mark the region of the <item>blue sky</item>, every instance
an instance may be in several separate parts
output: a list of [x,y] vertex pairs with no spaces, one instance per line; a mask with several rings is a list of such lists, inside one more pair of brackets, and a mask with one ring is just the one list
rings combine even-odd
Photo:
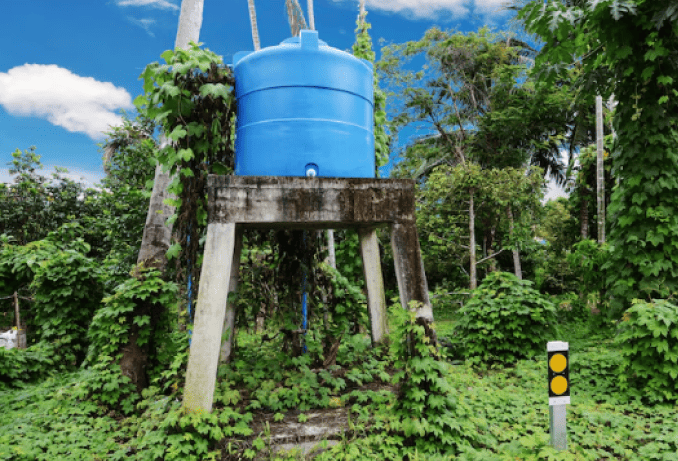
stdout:
[[[160,54],[174,45],[181,0],[0,0],[3,13],[0,21],[0,182],[10,182],[7,166],[13,151],[35,145],[47,172],[58,166],[66,167],[74,176],[92,184],[103,176],[102,159],[97,144],[104,139],[102,132],[110,125],[119,123],[121,109],[133,113],[132,101],[142,90],[138,77],[148,63],[160,60]],[[378,54],[380,37],[393,44],[419,39],[427,29],[435,26],[471,32],[486,24],[502,29],[509,14],[501,6],[507,0],[365,0],[373,42]],[[204,0],[204,21],[199,38],[207,47],[230,62],[235,52],[253,49],[249,18],[246,0]],[[331,46],[344,50],[350,49],[354,41],[354,31],[358,8],[358,0],[314,0],[315,24],[321,38]],[[276,45],[290,35],[284,0],[255,0],[261,47]],[[302,7],[306,11],[306,0],[299,0]]]

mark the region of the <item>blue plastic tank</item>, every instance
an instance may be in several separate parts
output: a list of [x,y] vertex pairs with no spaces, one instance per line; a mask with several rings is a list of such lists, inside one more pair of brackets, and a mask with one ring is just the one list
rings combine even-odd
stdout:
[[284,40],[280,45],[262,49],[256,52],[240,52],[235,54],[233,64],[238,111],[235,147],[235,174],[247,176],[312,176],[335,177],[375,177],[373,122],[373,68],[371,63],[329,46],[319,39],[316,31],[302,30],[300,36]]

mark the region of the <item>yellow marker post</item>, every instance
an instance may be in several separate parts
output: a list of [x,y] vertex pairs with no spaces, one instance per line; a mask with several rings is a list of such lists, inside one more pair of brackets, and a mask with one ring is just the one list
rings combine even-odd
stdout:
[[566,412],[566,405],[570,403],[569,353],[569,343],[560,341],[547,342],[549,404],[551,444],[554,448],[562,450],[567,449]]

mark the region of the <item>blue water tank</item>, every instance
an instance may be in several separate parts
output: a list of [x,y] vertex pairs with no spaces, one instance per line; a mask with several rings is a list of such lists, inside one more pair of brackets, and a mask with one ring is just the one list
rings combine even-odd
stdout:
[[238,116],[235,146],[235,174],[249,176],[300,176],[315,175],[325,177],[375,177],[373,122],[373,68],[371,63],[329,46],[319,39],[316,31],[302,30],[299,37],[289,38],[277,46],[262,49],[256,52],[240,52],[235,54],[233,64],[235,78]]

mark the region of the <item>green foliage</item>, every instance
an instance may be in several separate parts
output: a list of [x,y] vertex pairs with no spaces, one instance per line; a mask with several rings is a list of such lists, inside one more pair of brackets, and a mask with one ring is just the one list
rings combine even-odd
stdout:
[[0,404],[6,417],[0,423],[0,459],[17,461],[77,460],[111,459],[107,455],[119,449],[119,440],[125,437],[125,432],[111,416],[99,415],[97,406],[91,402],[72,399],[72,390],[80,380],[84,379],[88,372],[81,371],[76,373],[66,373],[27,388],[11,392],[0,392]]
[[535,285],[541,292],[551,294],[562,294],[576,290],[577,286],[574,276],[567,260],[567,256],[571,247],[575,243],[578,236],[579,228],[573,214],[574,210],[569,200],[563,196],[555,200],[548,201],[543,208],[536,232],[536,237],[544,241],[531,256],[536,266],[534,279]]
[[[587,221],[587,236],[581,235],[583,231],[578,232],[582,239],[587,238],[598,241],[597,217],[597,152],[596,143],[592,143],[581,149],[577,157],[578,166],[573,169],[575,173],[573,180],[566,189],[569,193],[568,201],[570,205],[571,212],[578,218],[575,219],[579,224],[581,230],[583,218]],[[612,174],[612,159],[609,154],[613,146],[613,136],[609,134],[604,137],[604,149],[603,153],[604,163],[605,208],[609,206],[611,193],[614,189],[616,182]],[[572,228],[570,239],[577,236],[577,231]],[[612,127],[604,122],[604,127],[608,130]],[[596,113],[591,106],[590,113]]]
[[390,421],[390,430],[402,436],[401,442],[408,453],[414,452],[428,455],[455,454],[477,440],[476,429],[469,419],[470,415],[469,408],[459,399],[459,395],[447,380],[448,372],[448,365],[439,359],[436,349],[430,340],[426,325],[416,318],[416,309],[405,311],[398,306],[394,308],[397,327],[392,336],[392,347],[391,354],[396,357],[395,367],[399,370],[393,377],[394,382],[400,383],[399,397],[393,409],[394,419]]
[[474,292],[471,298],[458,312],[458,320],[455,326],[455,332],[469,361],[475,364],[487,364],[494,362],[510,364],[521,358],[531,357],[543,352],[546,343],[556,337],[556,308],[550,301],[533,288],[531,282],[517,279],[512,273],[494,272],[488,275]]
[[567,260],[575,277],[577,278],[579,291],[585,295],[595,295],[600,296],[605,286],[605,282],[604,271],[601,269],[609,257],[609,246],[606,244],[599,244],[592,240],[583,240],[573,246],[571,253],[567,255]]
[[[168,257],[177,257],[177,281],[183,285],[183,278],[192,278],[194,287],[198,286],[200,262],[203,258],[199,250],[200,242],[207,225],[207,174],[231,174],[234,166],[233,138],[235,115],[234,78],[230,69],[225,66],[220,56],[192,42],[187,49],[166,50],[161,56],[167,63],[162,65],[156,62],[148,65],[140,77],[143,81],[144,94],[138,96],[134,102],[142,115],[158,124],[170,142],[159,151],[157,160],[173,178],[167,190],[177,198],[165,199],[176,208],[176,213],[168,219],[175,223],[173,229],[179,238],[168,251]],[[187,270],[182,274],[181,267]]]
[[[430,134],[406,147],[396,171],[399,176],[425,177],[435,166],[442,164],[452,165],[469,160],[486,168],[522,167],[528,162],[561,179],[563,168],[559,153],[571,113],[569,108],[572,94],[567,85],[537,86],[526,79],[526,58],[535,52],[525,43],[493,33],[487,28],[468,34],[431,28],[420,40],[384,47],[378,66],[380,73],[387,82],[394,102],[393,131],[408,125],[429,129]],[[417,72],[410,70],[409,61],[421,54],[426,55],[426,64]]]
[[[127,413],[133,411],[133,405],[138,399],[137,391],[131,383],[129,375],[124,374],[128,367],[121,367],[122,348],[129,344],[133,325],[137,325],[135,342],[138,347],[148,349],[155,353],[146,358],[145,377],[140,381],[145,382],[155,379],[161,379],[165,390],[172,384],[176,384],[181,363],[174,362],[174,355],[181,353],[185,359],[185,348],[183,352],[179,342],[187,338],[175,338],[169,333],[172,322],[172,312],[176,313],[175,309],[170,308],[176,304],[177,285],[173,283],[164,281],[157,270],[139,269],[139,276],[130,278],[116,288],[112,296],[103,299],[103,305],[95,314],[87,335],[91,343],[87,355],[87,361],[96,371],[83,389],[83,396]],[[145,309],[138,309],[139,304]],[[172,368],[167,369],[173,363]]]
[[59,348],[63,360],[72,365],[79,365],[84,358],[87,347],[87,331],[91,320],[99,306],[102,296],[101,276],[98,270],[96,262],[86,257],[81,253],[72,249],[66,249],[56,254],[51,258],[41,263],[36,271],[32,284],[35,294],[35,302],[33,313],[35,324],[41,326],[36,335],[38,340],[53,343]]
[[[465,282],[471,251],[479,254],[479,248],[470,249],[467,243],[470,237],[469,214],[469,198],[473,192],[474,202],[475,225],[488,236],[493,235],[489,248],[485,248],[485,254],[476,258],[488,265],[496,264],[496,260],[490,255],[506,250],[524,250],[534,246],[531,228],[540,205],[543,181],[541,174],[534,170],[528,170],[528,175],[523,168],[484,169],[475,164],[452,166],[442,165],[433,170],[418,193],[420,207],[417,214],[417,226],[421,236],[426,272],[431,284],[444,280]],[[440,254],[450,255],[441,261]],[[509,219],[509,210],[513,219]]]
[[[389,147],[391,139],[387,131],[386,104],[386,93],[379,88],[379,78],[375,67],[374,74],[374,104],[373,108],[374,124],[374,140],[376,172],[378,177],[378,169],[388,163],[390,150]],[[371,27],[370,23],[366,22],[365,18],[367,14],[358,18],[356,31],[356,41],[353,47],[353,52],[354,56],[364,59],[374,64],[375,58],[375,54],[372,48],[372,42],[368,31]]]
[[102,297],[101,275],[95,261],[83,255],[90,248],[82,239],[78,225],[65,225],[57,231],[51,232],[45,240],[32,242],[24,246],[5,245],[0,250],[0,294],[23,290],[31,295],[30,317],[24,314],[23,320],[30,328],[31,333],[27,342],[32,345],[26,350],[2,351],[2,366],[0,370],[0,381],[11,386],[20,386],[58,371],[72,369],[82,362],[88,344],[86,334],[89,324]]
[[[56,167],[50,179],[38,173],[42,168],[40,161],[41,156],[35,153],[35,146],[29,149],[22,152],[18,149],[12,153],[13,160],[8,163],[10,174],[17,174],[14,184],[0,184],[0,234],[10,235],[19,246],[45,238],[49,232],[60,228],[63,224],[77,222],[84,224],[91,221],[92,217],[100,215],[100,211],[95,204],[98,192],[92,189],[87,189],[81,184],[66,178],[67,169]],[[98,230],[87,227],[84,238],[94,248],[92,256],[107,253],[101,246],[101,236]]]
[[367,315],[366,302],[366,298],[360,288],[352,283],[341,273],[326,263],[321,263],[319,268],[324,274],[333,290],[326,297],[327,306],[332,319],[324,325],[324,333],[334,339],[339,338],[347,332],[352,325],[354,333],[361,326],[366,327],[370,324]]
[[[564,326],[562,337],[570,342],[571,379],[574,404],[568,407],[568,450],[556,452],[548,445],[548,415],[545,350],[532,360],[520,360],[510,367],[479,370],[467,364],[451,366],[442,361],[445,380],[454,402],[453,422],[465,431],[458,448],[445,451],[432,435],[437,454],[404,445],[403,427],[419,417],[413,412],[396,415],[397,398],[389,384],[373,373],[374,381],[362,387],[343,376],[348,369],[355,378],[378,361],[390,370],[394,363],[377,359],[370,349],[369,338],[360,335],[346,338],[337,357],[342,369],[317,372],[318,383],[331,388],[330,407],[343,406],[349,413],[345,431],[332,437],[338,443],[314,454],[316,460],[433,459],[488,460],[578,460],[618,459],[622,460],[673,459],[678,449],[678,419],[674,402],[647,406],[620,393],[618,369],[623,359],[617,344],[577,321]],[[124,416],[110,411],[81,396],[80,388],[86,387],[93,370],[65,373],[21,389],[0,391],[0,406],[5,417],[0,422],[0,458],[21,461],[64,459],[81,460],[242,459],[301,459],[300,455],[270,452],[269,435],[273,438],[273,421],[267,430],[266,424],[276,413],[245,409],[252,401],[253,393],[271,378],[276,384],[271,393],[280,387],[291,388],[308,379],[308,372],[298,373],[292,358],[279,355],[279,345],[241,332],[239,349],[243,364],[233,364],[221,370],[212,414],[187,414],[181,410],[181,396],[167,396],[155,385],[145,390],[132,415]],[[299,421],[297,408],[278,412],[276,420]],[[407,366],[416,377],[424,375],[413,361]],[[396,317],[408,316],[399,325],[407,325],[409,314],[398,309]],[[437,382],[441,372],[433,371],[431,380]],[[422,401],[441,402],[428,395]],[[250,385],[242,383],[255,373]],[[237,376],[238,384],[229,378]]]
[[623,320],[620,324],[620,333],[617,338],[617,343],[620,347],[623,358],[619,385],[631,395],[636,398],[654,403],[667,401],[674,402],[678,399],[678,389],[675,384],[678,377],[678,306],[668,300],[653,300],[649,302],[634,300],[633,306],[624,313]]
[[[153,404],[142,403],[149,407],[144,416],[138,423],[141,430],[145,432],[144,436],[129,447],[133,453],[132,459],[143,461],[170,460],[218,460],[219,451],[215,451],[216,445],[224,437],[225,433],[221,426],[223,422],[228,422],[228,416],[220,418],[218,414],[201,412],[187,413],[177,403],[166,400],[157,401]],[[152,394],[147,391],[146,395]]]
[[612,315],[619,316],[635,298],[666,298],[678,288],[678,258],[678,214],[676,210],[678,138],[678,82],[672,76],[678,73],[678,38],[676,22],[666,19],[675,17],[675,8],[669,1],[602,0],[593,2],[562,3],[558,1],[530,2],[518,13],[529,31],[538,34],[545,44],[537,59],[537,69],[545,82],[553,82],[569,67],[575,65],[583,68],[578,86],[582,95],[590,97],[597,93],[606,98],[613,93],[620,103],[616,110],[613,122],[617,135],[612,151],[613,174],[621,180],[613,193],[608,211],[612,224],[609,240],[611,247],[610,257],[606,265],[608,290],[612,300]]
[[123,125],[111,127],[106,139],[100,146],[103,153],[104,168],[106,175],[101,182],[103,188],[96,199],[96,205],[101,211],[99,217],[88,222],[89,226],[99,229],[106,247],[111,249],[106,255],[105,263],[109,277],[119,283],[125,278],[137,259],[147,215],[159,147],[153,135],[157,125],[151,120],[141,117],[131,120],[123,113]]
[[17,387],[25,387],[28,383],[32,383],[43,379],[51,374],[55,373],[61,367],[55,366],[55,359],[57,346],[46,342],[41,342],[30,346],[26,349],[20,349],[16,348],[7,350],[0,347],[0,391],[8,388]]

